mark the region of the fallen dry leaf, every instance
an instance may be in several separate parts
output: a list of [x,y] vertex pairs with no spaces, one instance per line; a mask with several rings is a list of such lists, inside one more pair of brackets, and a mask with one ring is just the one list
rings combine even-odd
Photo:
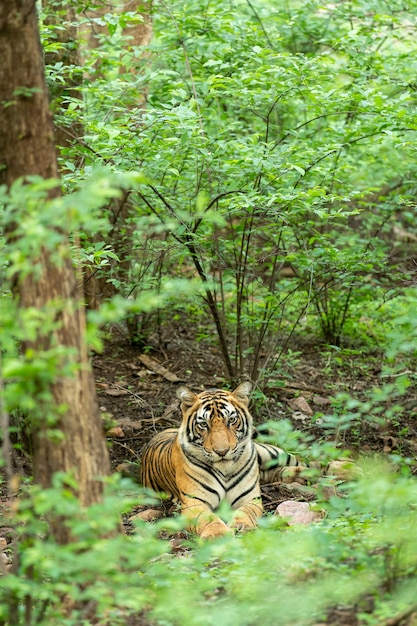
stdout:
[[162,419],[170,419],[176,414],[180,417],[178,400],[174,400],[166,407],[162,416]]
[[129,518],[129,523],[136,520],[140,520],[150,522],[163,517],[164,513],[161,509],[147,509],[134,515]]
[[330,405],[331,401],[329,398],[318,395],[314,395],[313,398],[313,402],[318,406],[325,406]]
[[142,378],[146,376],[155,375],[155,372],[150,370],[146,368],[138,368],[134,371],[134,375],[139,378]]
[[110,396],[114,396],[114,397],[126,395],[128,394],[128,390],[124,389],[116,388],[107,388],[109,389],[104,389],[104,393]]
[[122,428],[118,426],[116,427],[111,428],[106,432],[106,436],[110,438],[121,438],[125,436],[125,434]]
[[312,416],[314,412],[313,411],[303,396],[300,396],[300,397],[292,399],[287,401],[290,407],[295,411],[299,411],[304,414],[308,416]]
[[143,354],[138,356],[138,358],[147,368],[160,375],[170,382],[180,382],[184,379],[179,378],[176,374],[170,371],[159,363],[154,359],[147,355]]

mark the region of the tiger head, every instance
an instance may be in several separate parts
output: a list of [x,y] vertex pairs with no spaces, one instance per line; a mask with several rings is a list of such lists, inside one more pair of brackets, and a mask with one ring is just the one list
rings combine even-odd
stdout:
[[209,464],[237,460],[252,438],[252,418],[248,409],[251,386],[250,382],[243,382],[233,392],[215,389],[196,394],[184,386],[177,389],[177,396],[180,400],[183,418],[179,431],[179,441],[184,453]]

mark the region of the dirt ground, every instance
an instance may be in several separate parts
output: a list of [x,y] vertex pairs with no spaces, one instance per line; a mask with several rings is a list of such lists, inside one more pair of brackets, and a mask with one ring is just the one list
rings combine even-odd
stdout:
[[[196,392],[209,388],[221,388],[228,384],[219,350],[196,340],[181,327],[170,327],[167,340],[148,345],[145,351],[131,344],[125,332],[115,329],[102,354],[92,357],[101,413],[112,428],[108,431],[112,468],[126,461],[135,462],[139,461],[144,444],[157,432],[166,428],[178,426],[181,419],[176,391],[179,385],[186,385]],[[366,360],[352,350],[334,366],[327,350],[316,338],[297,341],[293,348],[299,355],[295,362],[280,364],[280,373],[273,373],[264,390],[264,399],[257,399],[250,407],[256,426],[270,420],[289,419],[299,431],[306,431],[320,441],[330,438],[334,441],[334,433],[329,436],[320,417],[332,413],[332,400],[338,392],[347,392],[357,398],[363,397],[367,390],[382,384],[381,373],[381,355],[375,354]],[[417,450],[417,388],[411,387],[403,400],[403,413],[379,426],[366,421],[338,434],[337,445],[342,449],[350,449],[353,456],[359,452],[388,454],[397,453],[415,458]]]

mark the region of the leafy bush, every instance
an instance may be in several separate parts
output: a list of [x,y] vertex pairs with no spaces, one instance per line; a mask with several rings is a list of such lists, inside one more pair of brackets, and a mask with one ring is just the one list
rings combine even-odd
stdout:
[[[155,38],[148,51],[126,46],[120,29],[136,16],[105,16],[109,34],[97,49],[84,52],[83,66],[61,59],[60,25],[44,23],[44,40],[58,126],[82,128],[82,134],[61,148],[64,199],[46,203],[47,181],[17,182],[8,196],[2,194],[2,226],[15,222],[21,236],[18,244],[2,242],[1,347],[4,379],[1,409],[19,412],[34,408],[33,381],[42,381],[47,390],[60,348],[21,364],[18,344],[41,327],[46,333],[54,326],[53,312],[32,310],[21,316],[10,297],[13,274],[37,272],[32,261],[42,245],[59,255],[60,232],[49,227],[71,224],[74,234],[74,257],[113,287],[116,295],[90,316],[90,340],[98,348],[97,327],[126,317],[146,342],[146,315],[169,302],[169,314],[185,306],[191,320],[211,315],[229,378],[268,376],[294,333],[306,327],[318,329],[340,357],[354,360],[359,354],[339,351],[345,332],[386,348],[388,363],[380,385],[363,398],[339,397],[325,425],[335,435],[371,420],[381,425],[408,410],[406,392],[415,382],[416,330],[414,287],[401,299],[392,287],[410,285],[405,271],[399,284],[397,270],[404,268],[404,236],[416,237],[413,211],[415,195],[415,16],[396,0],[389,6],[373,1],[324,5],[316,1],[287,3],[263,1],[256,9],[250,2],[214,2],[208,3],[155,3]],[[111,487],[103,503],[82,511],[72,493],[72,476],[57,476],[50,491],[28,486],[13,504],[3,527],[12,527],[12,570],[3,572],[0,588],[0,624],[64,626],[97,623],[117,626],[138,615],[159,624],[300,625],[317,623],[336,605],[351,605],[364,623],[378,625],[387,616],[415,607],[416,561],[414,459],[392,458],[392,464],[363,463],[363,479],[345,488],[342,497],[319,503],[328,516],[309,528],[285,528],[273,515],[264,519],[258,532],[201,545],[191,538],[180,557],[158,533],[181,529],[181,521],[139,524],[132,537],[118,533],[120,514],[142,499],[131,485],[133,497],[126,497],[124,483]],[[55,519],[66,517],[75,541],[57,546],[50,531]],[[276,430],[292,447],[299,440],[283,423]],[[72,89],[61,90],[65,71]],[[320,457],[324,448],[314,446],[313,456]],[[390,320],[386,323],[389,306],[396,314]],[[78,232],[84,249],[78,252]],[[363,315],[371,320],[372,334]]]
[[[412,530],[417,494],[415,480],[411,474],[412,460],[396,458],[383,461],[374,457],[360,461],[362,476],[358,481],[339,487],[339,494],[317,504],[327,515],[320,521],[306,527],[285,527],[280,519],[272,515],[262,518],[258,531],[234,538],[226,537],[214,542],[197,541],[183,532],[178,546],[181,519],[166,519],[153,524],[136,521],[134,535],[119,534],[120,515],[145,499],[137,487],[119,478],[109,483],[104,502],[82,511],[74,495],[72,476],[57,475],[50,491],[27,486],[1,525],[11,528],[13,540],[9,547],[13,557],[12,571],[3,573],[0,589],[0,618],[6,626],[32,625],[65,626],[96,622],[113,626],[140,618],[145,623],[191,626],[222,623],[243,626],[257,623],[308,626],[330,617],[334,607],[344,607],[354,613],[363,623],[378,626],[389,617],[411,613],[415,607],[414,594],[417,575],[416,538]],[[392,363],[392,380],[373,391],[365,401],[345,400],[347,421],[352,407],[360,418],[390,419],[389,410],[381,411],[394,396],[400,408],[410,374],[394,375],[414,357],[416,344],[410,332],[415,326],[415,305],[397,319],[387,353]],[[275,430],[280,441],[289,449],[303,447],[314,457],[322,459],[325,448],[312,443],[305,437],[302,443],[287,423],[267,423],[267,431]],[[74,540],[67,546],[56,545],[49,530],[56,517],[67,519]]]
[[[86,240],[85,260],[93,259],[95,277],[101,277],[124,297],[163,285],[171,276],[194,276],[202,282],[197,301],[206,307],[216,330],[228,377],[234,380],[245,374],[256,381],[285,347],[295,328],[307,314],[314,315],[326,343],[341,345],[346,327],[353,334],[352,311],[384,295],[396,279],[395,268],[402,259],[398,245],[391,246],[394,229],[414,230],[408,207],[414,196],[415,173],[412,69],[409,60],[415,49],[411,14],[401,5],[379,11],[378,2],[322,6],[317,0],[288,4],[265,1],[256,9],[249,3],[211,2],[209,6],[155,3],[153,18],[154,39],[147,51],[126,45],[120,31],[135,15],[105,16],[99,20],[109,28],[98,49],[83,52],[89,80],[79,84],[77,96],[64,92],[56,123],[67,123],[72,116],[84,129],[83,140],[61,150],[67,187],[77,186],[99,162],[124,171],[141,167],[148,178],[140,189],[109,205],[104,215],[110,222],[111,236]],[[149,320],[137,315],[128,327],[146,342]],[[45,44],[51,60],[56,53],[55,28],[45,28]],[[49,66],[49,82],[59,94],[60,75],[52,61]]]
[[[69,477],[56,477],[54,487],[46,491],[33,488],[20,498],[14,514],[13,566],[11,572],[3,576],[0,591],[0,614],[3,624],[38,624],[56,626],[87,624],[92,618],[113,626],[127,623],[128,616],[146,612],[151,623],[192,626],[205,623],[212,624],[250,625],[261,621],[267,625],[314,624],[335,605],[354,606],[366,624],[380,624],[380,619],[413,604],[417,570],[415,535],[410,530],[415,513],[416,485],[407,475],[398,475],[389,467],[374,462],[363,467],[364,477],[346,490],[345,497],[319,504],[327,513],[327,518],[311,526],[284,528],[282,522],[272,516],[264,519],[260,530],[237,538],[226,537],[216,542],[187,543],[183,538],[182,556],[172,552],[172,543],[157,536],[166,527],[170,534],[180,529],[179,521],[167,520],[153,524],[138,523],[133,536],[118,533],[119,514],[141,500],[131,484],[117,483],[118,495],[112,486],[103,503],[82,511],[72,493]],[[56,545],[48,534],[48,524],[58,515],[65,516],[71,528],[73,543],[64,546]]]

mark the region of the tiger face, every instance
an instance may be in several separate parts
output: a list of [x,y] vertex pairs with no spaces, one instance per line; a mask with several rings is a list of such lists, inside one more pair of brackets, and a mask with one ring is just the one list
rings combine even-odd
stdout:
[[248,410],[249,397],[251,386],[249,382],[245,382],[232,392],[217,389],[205,391],[199,394],[195,394],[186,387],[180,387],[177,392],[177,396],[181,401],[181,408],[183,419],[178,433],[180,445],[185,455],[209,465],[219,464],[219,467],[226,466],[228,462],[236,462],[241,456],[251,441],[252,433],[252,419]]

